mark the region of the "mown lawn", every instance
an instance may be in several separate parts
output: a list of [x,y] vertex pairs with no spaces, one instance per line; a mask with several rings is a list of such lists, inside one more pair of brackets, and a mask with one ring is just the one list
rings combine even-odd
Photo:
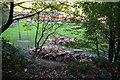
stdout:
[[[4,38],[15,44],[19,46],[31,47],[34,46],[34,42],[36,30],[36,26],[28,26],[24,27],[25,24],[27,23],[28,24],[32,24],[37,25],[37,23],[33,22],[28,22],[30,23],[25,22],[18,22],[20,23],[17,22],[12,24],[15,25],[20,26],[16,28],[8,28],[2,35]],[[82,38],[84,31],[84,29],[80,29],[79,32],[75,32],[75,30],[71,30],[74,29],[72,28],[78,27],[80,26],[65,25],[62,25],[61,27],[56,30],[56,34],[61,34],[70,38],[76,38],[74,39]],[[16,40],[20,40],[20,36],[21,38],[21,40],[28,40],[31,42],[29,43],[19,42]],[[54,38],[59,36],[57,35],[54,35],[50,36],[50,38]],[[42,26],[42,23],[40,23],[40,26]],[[47,25],[49,26],[53,25],[51,24]],[[41,34],[42,33],[37,34],[40,36]],[[58,24],[55,24],[56,27]],[[72,29],[70,30],[69,30],[71,27]],[[27,32],[26,30],[27,28]],[[31,30],[28,30],[29,29]]]

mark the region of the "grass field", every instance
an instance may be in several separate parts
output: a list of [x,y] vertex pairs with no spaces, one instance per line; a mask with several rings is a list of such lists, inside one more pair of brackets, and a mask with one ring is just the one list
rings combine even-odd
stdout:
[[[17,22],[15,23],[13,23],[13,25],[17,25],[19,27],[15,28],[8,28],[2,35],[3,37],[16,45],[24,47],[33,47],[34,45],[35,34],[36,30],[36,26],[30,26],[24,27],[23,25],[27,23],[25,22],[18,22],[20,23]],[[62,25],[61,27],[56,30],[56,34],[61,34],[66,36],[70,38],[77,38],[75,39],[80,38],[82,38],[84,31],[84,29],[82,29],[78,32],[76,34],[74,30],[69,31],[65,29],[68,29],[77,27],[79,26],[66,25]],[[23,42],[19,42],[16,40],[20,40],[20,34],[21,36],[21,40],[28,40],[31,42],[27,43]],[[54,38],[59,36],[57,35],[54,35],[50,36],[50,38]],[[37,25],[35,22],[31,22],[28,24],[32,24]],[[27,29],[31,29],[31,31],[27,30],[29,31],[26,31],[26,27]],[[49,24],[48,26],[52,25],[53,24]],[[39,37],[41,35],[39,32]],[[39,25],[42,26],[42,23]],[[54,25],[57,26],[57,25],[58,24]]]

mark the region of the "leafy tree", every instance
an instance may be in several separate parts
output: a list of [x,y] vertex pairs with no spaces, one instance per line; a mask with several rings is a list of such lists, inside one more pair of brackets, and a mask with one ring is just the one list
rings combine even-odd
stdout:
[[[18,20],[30,17],[36,15],[36,14],[41,12],[47,9],[48,7],[49,9],[51,5],[49,4],[50,5],[46,7],[40,10],[39,10],[35,13],[25,16],[17,18],[18,17],[14,18],[13,17],[14,8],[15,6],[19,6],[19,5],[27,2],[23,1],[25,2],[15,3],[14,0],[12,2],[8,2],[8,3],[1,2],[2,4],[6,4],[4,5],[8,7],[9,5],[10,7],[9,12],[8,19],[6,23],[2,23],[5,24],[0,27],[0,32],[1,30],[0,34],[4,32],[12,23],[14,20]],[[31,9],[32,11],[33,8],[22,7],[25,9]],[[2,8],[3,10],[5,9],[3,8]],[[3,17],[2,19],[4,19]],[[3,7],[4,7],[4,6],[3,5]]]
[[[120,50],[120,37],[119,33],[120,27],[119,28],[120,20],[118,17],[119,17],[120,9],[119,4],[120,6],[120,2],[104,2],[100,3],[96,2],[92,3],[94,2],[86,2],[82,4],[83,8],[82,8],[85,14],[88,16],[85,22],[86,22],[87,31],[89,31],[89,33],[94,34],[97,32],[102,38],[106,40],[108,45],[109,45],[108,50],[108,57],[111,62],[113,61],[113,58],[116,58],[114,59],[115,61],[118,60],[118,56],[120,53],[119,48]],[[102,19],[106,20],[105,21],[105,23],[101,23],[101,21],[103,21]],[[88,24],[89,23],[91,24]]]
[[[77,23],[82,23],[83,24],[82,27],[84,27],[86,29],[85,32],[85,36],[86,36],[85,40],[81,39],[80,38],[81,45],[83,42],[84,46],[86,44],[87,46],[85,47],[88,47],[92,49],[97,53],[98,53],[99,56],[101,52],[106,53],[108,53],[108,57],[111,62],[112,62],[114,58],[115,61],[120,59],[119,58],[120,50],[119,52],[120,46],[120,37],[119,32],[120,28],[119,26],[120,22],[119,17],[120,9],[119,4],[120,6],[120,2],[82,2],[84,3],[80,2],[74,2],[77,3],[72,5],[72,6],[76,11],[72,11],[70,12],[74,15],[73,16],[77,17],[81,15],[79,11],[76,10],[80,10],[78,9],[81,8],[83,13],[86,16],[81,16],[83,19],[79,22],[77,20]],[[78,31],[76,27],[75,29],[71,29],[74,30]],[[76,23],[74,19],[72,19],[75,23]],[[78,29],[80,28],[79,26]]]
[[[25,1],[17,3],[17,2],[14,1],[16,0],[12,0],[12,2],[6,2],[8,3],[1,2],[1,4],[5,4],[6,7],[10,6],[9,11],[8,9],[9,12],[7,13],[9,13],[7,22],[5,23],[3,23],[5,24],[1,26],[0,29],[1,30],[0,34],[4,32],[12,23],[14,20],[18,20],[26,18],[32,17],[37,14],[44,11],[45,12],[62,12],[66,13],[71,12],[71,3],[66,1],[61,1],[63,2],[59,1],[58,2],[48,1],[34,2]],[[28,11],[34,14],[31,14],[21,17],[18,18],[18,16],[14,17],[13,18],[13,13],[16,11],[14,10],[17,6],[18,7],[22,8],[23,11],[27,10]],[[27,7],[25,5],[27,3],[32,5]],[[3,17],[2,19],[4,19]]]

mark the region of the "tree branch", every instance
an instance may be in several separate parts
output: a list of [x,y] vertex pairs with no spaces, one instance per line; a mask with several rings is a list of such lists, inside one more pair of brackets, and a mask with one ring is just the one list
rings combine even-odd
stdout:
[[102,34],[104,39],[106,39],[106,40],[109,44],[109,39],[110,39],[107,34]]
[[[48,20],[46,24],[45,27],[43,23],[42,27],[42,31],[41,36],[38,41],[37,44],[39,45],[40,42],[45,34],[44,33],[46,30],[47,32],[46,27],[47,27],[50,20],[49,21]],[[38,46],[37,45],[37,47],[38,47]]]
[[26,16],[18,18],[13,19],[13,20],[17,20],[30,17],[40,13],[41,12],[42,12],[46,9],[50,7],[52,5],[49,5],[49,6],[43,9],[42,10],[31,15]]
[[[38,15],[38,19],[37,28],[35,36],[35,48],[36,46],[37,47],[37,42],[38,35],[39,25],[39,13]],[[36,47],[36,50],[37,52],[37,50],[38,49]]]
[[54,29],[54,31],[48,34],[41,46],[41,49],[42,47],[45,43],[49,36],[55,33],[58,28],[62,26],[62,24],[60,25]]
[[19,5],[18,6],[25,9],[29,9],[36,10],[36,9],[26,7]]
[[17,6],[24,3],[29,2],[31,1],[25,1],[23,2],[22,2],[14,4],[14,6]]

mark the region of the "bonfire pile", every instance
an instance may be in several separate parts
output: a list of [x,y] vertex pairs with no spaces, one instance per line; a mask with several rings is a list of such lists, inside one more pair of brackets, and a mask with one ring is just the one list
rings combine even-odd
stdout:
[[71,38],[59,37],[61,38],[50,39],[49,38],[46,42],[50,44],[61,45],[63,45],[70,42],[75,42],[75,40]]
[[[43,46],[43,48],[41,52],[39,52],[38,58],[43,59],[51,60],[59,62],[63,62],[74,61],[86,62],[90,62],[91,61],[91,57],[87,55],[85,54],[87,53],[84,53],[80,52],[82,53],[77,52],[79,53],[69,51],[64,49],[65,48],[59,47],[56,45],[46,45],[48,46]],[[31,49],[31,51],[34,51],[34,49]]]

